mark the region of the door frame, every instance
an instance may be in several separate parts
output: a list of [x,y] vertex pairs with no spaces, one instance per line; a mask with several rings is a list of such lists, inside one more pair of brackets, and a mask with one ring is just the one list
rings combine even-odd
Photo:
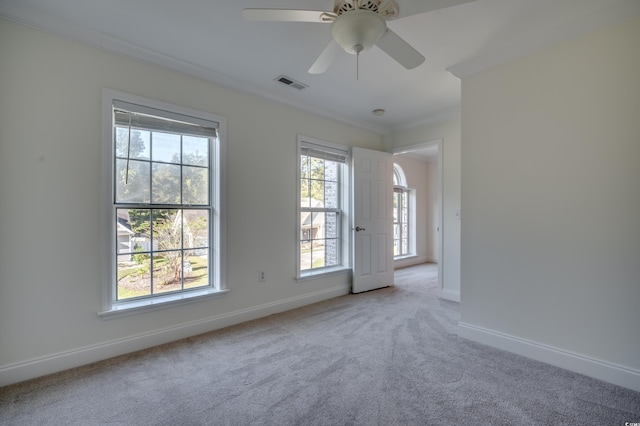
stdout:
[[416,144],[393,148],[389,152],[395,155],[405,154],[431,147],[436,146],[438,151],[437,156],[437,198],[438,206],[436,219],[438,232],[437,238],[438,278],[438,287],[439,297],[442,298],[444,289],[443,282],[443,269],[444,259],[443,255],[444,233],[445,232],[443,220],[444,216],[443,187],[444,182],[443,175],[443,139],[440,138]]

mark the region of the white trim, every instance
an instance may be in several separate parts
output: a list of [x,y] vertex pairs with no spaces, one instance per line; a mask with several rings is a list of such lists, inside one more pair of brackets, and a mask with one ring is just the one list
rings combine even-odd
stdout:
[[256,319],[348,294],[350,290],[350,284],[343,284],[311,293],[224,314],[217,315],[202,319],[154,331],[113,340],[95,345],[91,345],[32,359],[17,363],[0,366],[0,387],[98,361],[144,349]]
[[351,275],[352,269],[349,267],[341,266],[332,267],[318,270],[310,270],[304,271],[299,277],[295,277],[297,282],[302,282],[336,275],[347,274],[349,275],[349,280],[351,280]]
[[461,301],[460,292],[458,291],[454,291],[447,289],[441,289],[440,294],[440,298],[451,301],[460,303],[459,302]]
[[222,290],[208,288],[201,290],[194,290],[150,298],[121,302],[112,304],[109,310],[97,313],[103,320],[116,318],[163,309],[170,307],[187,304],[212,298],[217,298],[222,296],[230,290]]
[[458,336],[510,352],[581,374],[640,392],[640,370],[634,369],[544,344],[510,335],[468,323],[460,322],[458,326]]

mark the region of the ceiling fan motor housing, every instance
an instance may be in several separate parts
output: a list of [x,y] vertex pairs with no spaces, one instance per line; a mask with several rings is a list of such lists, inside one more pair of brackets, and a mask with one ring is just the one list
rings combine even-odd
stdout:
[[370,10],[374,12],[378,12],[378,8],[380,4],[380,0],[361,0],[357,1],[351,0],[336,0],[334,7],[334,11],[337,15],[354,10],[359,9],[363,9]]
[[348,53],[353,54],[358,54],[372,47],[384,34],[386,30],[386,21],[382,16],[375,12],[363,9],[359,9],[343,13],[337,17],[331,26],[331,33],[336,42]]

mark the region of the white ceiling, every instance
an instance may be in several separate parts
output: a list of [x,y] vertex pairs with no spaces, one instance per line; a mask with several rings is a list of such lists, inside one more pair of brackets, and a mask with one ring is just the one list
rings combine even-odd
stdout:
[[[640,14],[640,0],[481,0],[390,21],[387,25],[426,57],[425,63],[412,70],[406,70],[375,46],[360,56],[358,81],[356,78],[356,57],[343,53],[325,74],[313,75],[306,72],[330,40],[330,25],[317,23],[251,22],[241,19],[242,8],[279,8],[333,10],[332,0],[44,0],[0,0],[0,16],[73,38],[112,51],[185,72],[218,84],[255,94],[382,133],[389,132],[459,114],[461,77],[563,40]],[[277,83],[274,79],[283,74],[310,86],[302,91]],[[401,11],[419,3],[439,0],[395,0]],[[374,116],[370,111],[377,108],[386,109],[384,116]]]

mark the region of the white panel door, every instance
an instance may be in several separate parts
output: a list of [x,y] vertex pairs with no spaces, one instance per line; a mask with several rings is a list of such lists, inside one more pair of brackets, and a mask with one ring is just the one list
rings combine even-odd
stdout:
[[353,147],[352,151],[353,175],[354,212],[353,217],[354,253],[353,258],[354,264],[352,293],[358,293],[392,285],[394,276],[393,263],[393,220],[392,216],[393,202],[393,164],[392,155],[388,153]]

